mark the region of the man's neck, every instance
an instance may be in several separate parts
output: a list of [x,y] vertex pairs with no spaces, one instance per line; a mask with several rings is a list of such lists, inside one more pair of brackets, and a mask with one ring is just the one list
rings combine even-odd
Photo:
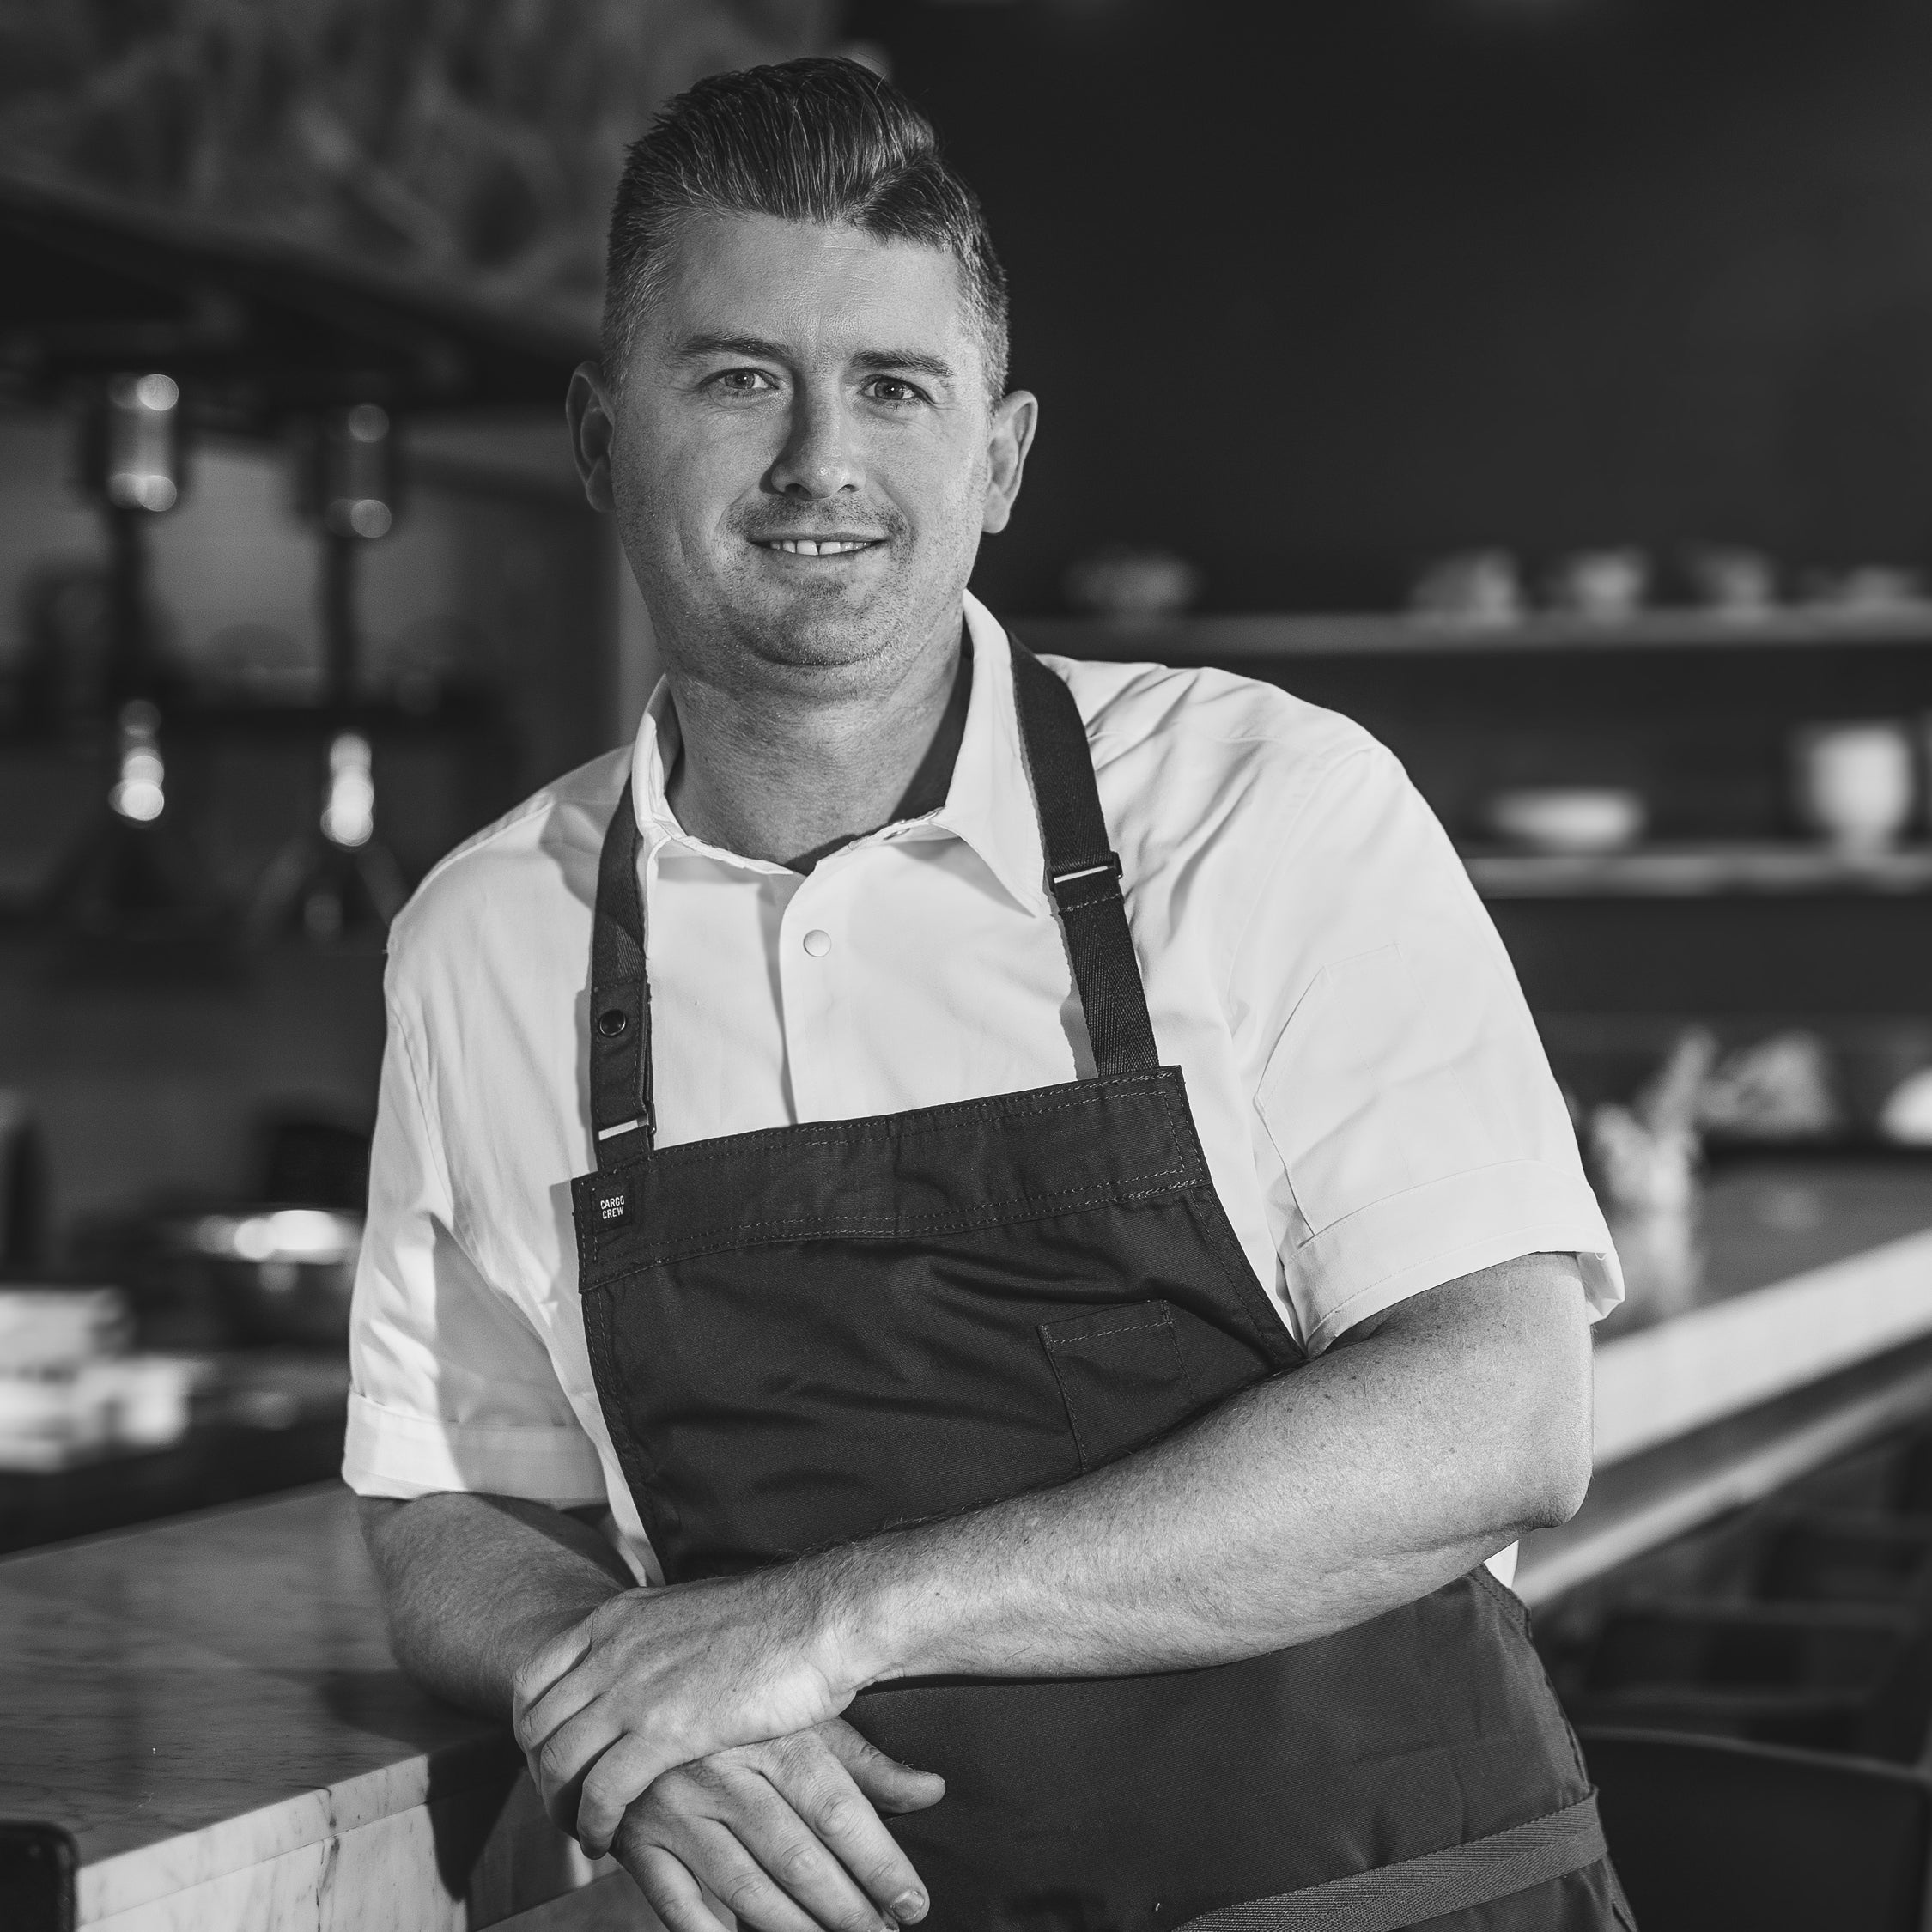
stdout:
[[794,692],[732,690],[672,671],[668,675],[683,750],[668,783],[669,802],[683,829],[710,845],[805,872],[829,854],[881,826],[934,810],[945,802],[964,727],[971,678],[970,652],[962,629],[949,651],[925,653],[892,688],[801,703]]

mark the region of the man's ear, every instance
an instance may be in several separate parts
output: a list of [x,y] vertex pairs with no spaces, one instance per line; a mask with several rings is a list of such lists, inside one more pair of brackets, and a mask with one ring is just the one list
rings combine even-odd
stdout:
[[1025,460],[1034,438],[1038,416],[1037,399],[1029,392],[1015,391],[1005,397],[993,410],[988,445],[990,471],[982,515],[982,532],[994,533],[1005,529],[1021,487]]
[[587,501],[596,510],[607,513],[615,507],[611,471],[616,430],[616,410],[596,363],[586,361],[579,365],[572,375],[566,399],[566,416],[574,457]]

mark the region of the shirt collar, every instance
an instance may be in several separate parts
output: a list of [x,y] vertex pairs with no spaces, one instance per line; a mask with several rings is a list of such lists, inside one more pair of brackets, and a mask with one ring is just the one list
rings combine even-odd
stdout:
[[[1051,910],[1044,883],[1044,849],[1018,729],[1009,644],[1004,629],[969,592],[964,597],[964,616],[973,653],[967,717],[945,803],[927,817],[876,833],[873,837],[952,835],[969,847],[1015,902],[1040,915]],[[681,746],[668,681],[660,677],[642,716],[633,750],[631,798],[647,855],[652,860],[671,841],[708,851],[681,829],[669,804],[666,786]],[[778,872],[787,869],[774,863],[723,854],[745,868]]]
[[1026,767],[1017,715],[1010,643],[1003,627],[969,592],[964,599],[965,618],[974,652],[969,711],[945,804],[933,817],[931,823],[968,844],[1012,897],[1027,909],[1044,915],[1051,908],[1044,886],[1045,857],[1033,792]]

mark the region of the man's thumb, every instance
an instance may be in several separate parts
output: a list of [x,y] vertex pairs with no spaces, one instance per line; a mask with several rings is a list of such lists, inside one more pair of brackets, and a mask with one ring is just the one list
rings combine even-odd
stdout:
[[927,1808],[945,1795],[945,1782],[940,1775],[902,1764],[878,1749],[844,1722],[835,1722],[823,1728],[827,1741],[865,1795],[881,1811],[905,1812]]

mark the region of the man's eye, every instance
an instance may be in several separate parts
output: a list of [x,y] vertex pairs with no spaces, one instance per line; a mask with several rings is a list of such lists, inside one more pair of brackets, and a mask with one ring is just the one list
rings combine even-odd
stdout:
[[888,403],[907,403],[922,399],[922,393],[915,386],[902,379],[883,375],[872,378],[866,386],[866,392],[875,399]]
[[731,396],[750,396],[775,389],[775,386],[763,372],[754,369],[733,369],[720,373],[710,379],[710,386]]

